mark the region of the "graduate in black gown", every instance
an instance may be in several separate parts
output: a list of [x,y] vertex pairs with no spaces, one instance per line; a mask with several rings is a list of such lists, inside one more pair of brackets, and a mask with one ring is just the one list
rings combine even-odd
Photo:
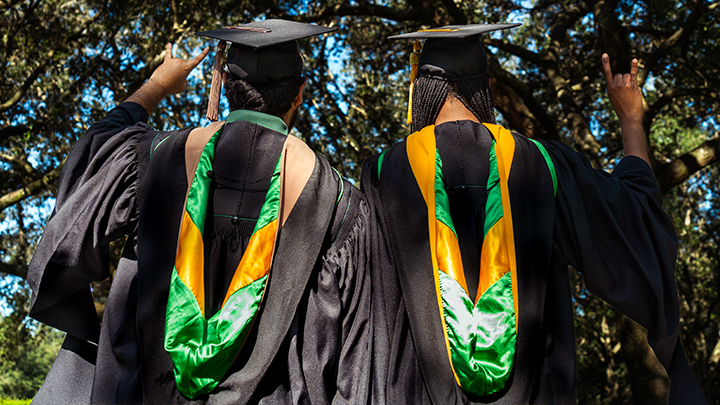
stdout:
[[[567,404],[576,402],[575,342],[568,265],[582,273],[589,290],[648,329],[648,340],[671,378],[670,403],[704,403],[680,343],[678,299],[673,276],[677,245],[675,230],[661,206],[662,196],[649,165],[640,118],[643,100],[636,82],[637,61],[633,62],[631,73],[612,78],[606,54],[603,58],[610,99],[621,121],[625,156],[610,173],[592,168],[587,158],[562,143],[532,140],[495,124],[488,65],[479,34],[520,25],[518,24],[447,26],[394,37],[416,39],[411,95],[411,136],[364,163],[361,183],[371,208],[373,249],[373,353],[371,398],[373,403],[452,404],[483,403],[522,404]],[[426,38],[421,54],[419,40]]]
[[[207,49],[189,62],[171,56],[172,46],[168,44],[164,62],[141,88],[90,128],[71,151],[60,178],[56,207],[30,265],[29,281],[33,291],[31,316],[67,333],[66,340],[34,403],[145,403],[150,404],[225,403],[362,403],[367,400],[370,290],[365,226],[369,211],[363,195],[297,138],[287,135],[301,104],[305,78],[296,40],[334,30],[323,27],[279,20],[268,20],[198,34],[230,42],[224,74],[231,111],[226,120],[206,127],[160,132],[145,124],[149,115],[166,95],[184,91],[187,74],[209,53]],[[101,323],[95,309],[88,283],[108,277],[107,243],[126,235],[127,241],[109,293]]]

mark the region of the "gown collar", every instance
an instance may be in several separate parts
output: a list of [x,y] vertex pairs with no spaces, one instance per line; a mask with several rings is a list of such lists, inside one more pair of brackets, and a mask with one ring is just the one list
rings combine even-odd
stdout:
[[225,121],[228,123],[241,120],[250,122],[278,132],[288,136],[289,131],[288,127],[282,119],[276,116],[256,111],[238,109],[231,112],[230,113]]

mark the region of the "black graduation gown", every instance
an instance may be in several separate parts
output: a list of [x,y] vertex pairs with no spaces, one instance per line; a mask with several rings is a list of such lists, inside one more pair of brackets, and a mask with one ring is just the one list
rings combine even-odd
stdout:
[[[191,402],[176,389],[171,360],[163,347],[166,304],[187,184],[185,169],[185,144],[191,129],[159,133],[143,123],[148,117],[140,105],[124,102],[91,128],[75,146],[62,171],[55,210],[30,265],[29,281],[33,290],[32,317],[67,332],[66,340],[34,403],[291,403],[363,403],[367,394],[370,287],[365,236],[368,209],[362,193],[334,172],[325,159],[316,155],[313,172],[281,230],[264,299],[250,333],[229,373],[212,393]],[[205,285],[208,307],[216,311],[249,238],[255,222],[234,224],[231,217],[257,218],[273,170],[282,150],[285,135],[248,121],[228,122],[218,141],[214,164],[214,178],[205,235],[206,263]],[[88,283],[108,277],[107,243],[123,235],[129,235],[99,325]]]
[[[637,157],[624,157],[611,174],[593,169],[586,158],[559,142],[543,142],[557,171],[557,196],[554,192],[551,173],[539,149],[525,137],[514,133],[515,153],[508,179],[516,253],[519,295],[518,310],[518,336],[514,369],[504,389],[488,397],[472,397],[457,385],[446,351],[433,278],[429,245],[427,208],[409,164],[404,140],[364,164],[361,184],[371,208],[373,255],[373,360],[372,403],[455,404],[480,403],[524,404],[530,403],[563,404],[576,402],[575,342],[568,264],[583,274],[589,290],[647,328],[649,341],[671,377],[671,403],[704,403],[678,339],[679,315],[676,288],[673,276],[677,245],[675,230],[661,206],[662,196],[649,166]],[[478,278],[466,269],[480,267],[466,240],[482,222],[486,193],[465,193],[463,185],[485,185],[488,177],[488,153],[492,136],[485,126],[469,121],[443,123],[435,128],[437,148],[443,162],[444,183],[448,193],[453,220],[458,231],[463,263],[470,291]],[[482,233],[476,248],[482,246]]]

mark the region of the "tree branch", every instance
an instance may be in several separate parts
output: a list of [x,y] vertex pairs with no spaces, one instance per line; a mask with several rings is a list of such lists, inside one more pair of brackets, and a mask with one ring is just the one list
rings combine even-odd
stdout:
[[558,3],[560,0],[545,0],[540,2],[539,2],[530,9],[528,10],[531,12],[539,12],[553,5]]
[[665,193],[675,186],[683,182],[693,174],[711,164],[720,160],[720,137],[717,136],[695,149],[679,157],[668,163],[659,166],[655,168],[655,172],[657,180],[662,192]]
[[593,135],[579,105],[578,104],[569,84],[565,78],[559,71],[558,67],[547,68],[546,71],[557,97],[567,118],[567,122],[572,134],[576,149],[588,157],[595,168],[600,168],[600,163],[598,157],[601,149],[601,145],[597,141]]
[[28,271],[27,267],[17,264],[7,263],[0,261],[0,273],[4,273],[20,277],[26,280]]
[[539,67],[548,66],[548,61],[539,54],[522,47],[512,44],[505,40],[491,38],[487,36],[483,38],[483,43],[487,45],[492,46],[516,56],[521,59],[539,66]]
[[159,46],[155,45],[158,51],[155,56],[151,59],[147,60],[145,65],[142,69],[138,71],[137,79],[128,86],[128,91],[123,100],[131,95],[140,88],[151,75],[154,71],[158,67],[162,64],[164,57],[164,44],[161,49]]
[[47,58],[35,68],[16,92],[6,101],[0,104],[0,113],[7,111],[20,101],[35,81],[44,71],[55,54],[54,50],[50,50],[47,55]]
[[89,61],[93,63],[88,62],[87,67],[77,79],[66,88],[53,100],[53,104],[47,106],[44,110],[44,115],[37,117],[35,122],[32,125],[32,133],[38,134],[44,132],[48,126],[53,124],[58,110],[61,110],[67,98],[74,96],[78,97],[82,95],[81,89],[85,81],[89,79],[92,72],[95,72],[98,62],[102,61],[103,55],[102,52]]
[[80,38],[86,29],[100,18],[101,14],[100,12],[96,16],[86,21],[73,33],[68,35],[64,42],[58,44],[53,48],[44,53],[44,60],[33,71],[26,79],[21,87],[5,102],[0,105],[0,113],[4,112],[8,110],[21,100],[38,77],[43,73],[45,69],[51,62],[55,62],[53,59],[57,51],[65,51],[71,48],[74,41]]
[[6,139],[16,136],[21,135],[31,130],[26,126],[20,125],[22,126],[17,126],[7,127],[0,129],[0,144]]
[[22,176],[36,176],[40,173],[28,162],[26,155],[24,160],[4,153],[0,153],[0,160],[4,160],[6,162],[11,164],[18,171],[22,173]]
[[608,53],[610,60],[612,71],[616,73],[622,73],[629,72],[632,58],[632,47],[629,41],[628,29],[624,26],[622,19],[618,15],[617,9],[619,0],[600,0],[594,5],[593,12],[597,25],[597,48],[600,53]]
[[[15,25],[12,29],[8,29],[6,32],[6,37],[9,40],[4,44],[6,48],[5,51],[5,59],[8,60],[10,55],[14,52],[15,46],[16,41],[9,39],[13,38],[14,39],[22,28],[27,26],[26,21],[34,15],[36,10],[40,4],[42,0],[38,0],[33,3],[31,2],[26,2],[22,17]],[[16,4],[9,4],[8,8],[15,5]]]
[[559,62],[564,48],[563,44],[569,28],[589,12],[588,3],[583,3],[580,7],[572,5],[568,10],[558,14],[555,21],[550,28],[550,47],[548,51],[543,57],[545,70],[555,93],[567,118],[567,122],[572,134],[576,149],[588,157],[594,167],[599,168],[601,163],[598,158],[601,147],[593,135],[571,88],[567,80],[561,72]]
[[486,39],[486,43],[519,57],[544,69],[566,116],[577,149],[590,159],[594,167],[601,167],[598,158],[601,146],[595,139],[584,116],[566,79],[560,72],[558,61],[562,52],[564,39],[567,35],[567,29],[589,12],[587,5],[583,7],[572,6],[568,11],[559,14],[555,22],[550,29],[551,41],[550,50],[542,55],[504,41],[490,38]]
[[550,26],[549,34],[551,41],[551,51],[556,51],[558,56],[560,53],[562,40],[567,36],[568,29],[589,12],[589,3],[581,3],[580,6],[572,5],[556,15],[556,19]]
[[0,1],[0,10],[6,10],[13,6],[22,2],[24,0],[11,0],[11,1],[4,2],[6,1]]
[[[690,96],[703,96],[715,99],[720,99],[720,92],[706,87],[696,87],[694,88],[672,88],[665,93],[653,103],[648,106],[647,111],[644,111],[643,116],[643,121],[650,124],[661,109],[669,104],[674,100],[681,97]],[[649,130],[649,124],[646,129]]]
[[618,335],[628,371],[628,378],[630,382],[633,400],[635,404],[646,403],[667,403],[670,381],[662,365],[655,355],[647,340],[647,330],[623,314],[616,312]]
[[39,179],[31,183],[27,186],[0,197],[0,213],[6,208],[19,202],[26,198],[27,198],[44,190],[48,186],[55,183],[60,174],[62,165],[61,165],[43,176]]
[[315,22],[332,17],[341,16],[373,16],[399,22],[403,21],[418,20],[423,20],[425,16],[418,10],[414,8],[395,8],[369,3],[365,1],[361,1],[355,6],[351,6],[344,4],[339,4],[328,6],[321,8],[316,15],[307,19],[308,22]]
[[641,70],[638,75],[638,83],[642,89],[648,76],[658,65],[661,59],[665,57],[670,51],[674,47],[689,37],[698,27],[698,23],[700,18],[705,11],[705,2],[701,0],[696,0],[694,5],[685,25],[674,32],[671,36],[664,40],[658,48],[651,55],[646,58],[644,69]]
[[457,6],[454,0],[441,0],[452,20],[452,25],[463,25],[467,24],[467,18]]
[[[652,104],[648,105],[644,98],[642,117],[643,130],[646,135],[650,134],[652,123],[655,118],[659,113],[661,109],[669,104],[677,98],[688,96],[704,96],[717,99],[720,99],[720,93],[714,92],[707,88],[672,88]],[[652,166],[656,168],[657,162],[653,153],[654,145],[648,145],[648,149]]]
[[555,121],[549,117],[546,110],[536,101],[530,90],[524,83],[508,72],[503,69],[495,59],[489,59],[490,75],[493,80],[492,85],[493,105],[501,112],[512,128],[533,139],[560,140]]

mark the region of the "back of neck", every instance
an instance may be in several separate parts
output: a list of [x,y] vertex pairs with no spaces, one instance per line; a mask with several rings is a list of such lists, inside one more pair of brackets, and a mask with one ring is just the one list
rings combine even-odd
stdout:
[[438,125],[447,122],[463,120],[468,120],[479,123],[478,118],[457,98],[449,95],[446,99],[435,121],[435,125]]

